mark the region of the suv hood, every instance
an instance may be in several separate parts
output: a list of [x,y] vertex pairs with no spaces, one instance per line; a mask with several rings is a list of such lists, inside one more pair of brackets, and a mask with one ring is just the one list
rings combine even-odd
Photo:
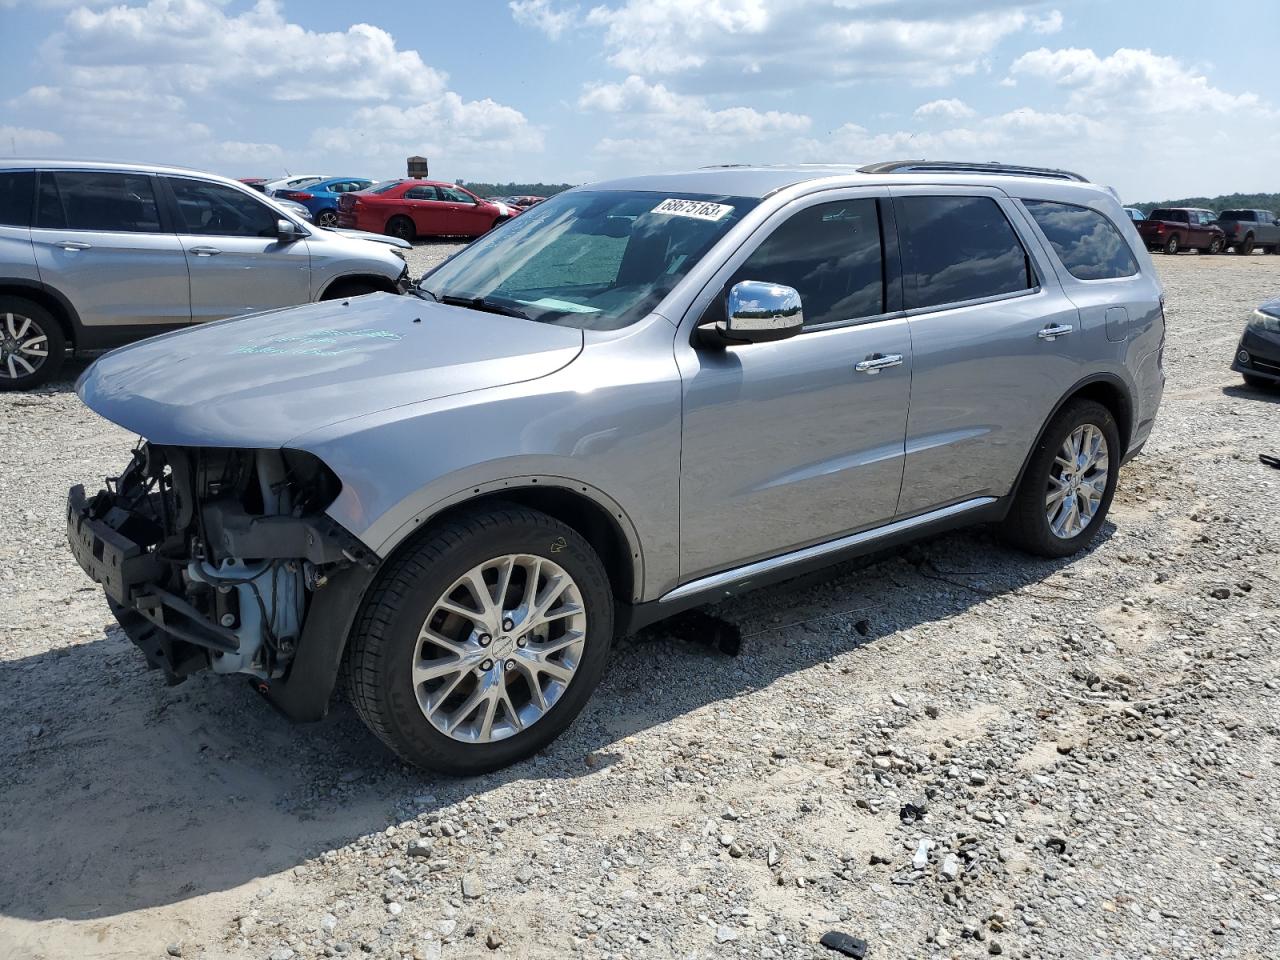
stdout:
[[583,348],[583,331],[382,293],[347,300],[335,300],[210,323],[152,338],[111,352],[94,363],[80,378],[76,389],[85,404],[105,418],[158,444],[175,445],[276,448],[311,430],[394,407],[547,376],[571,362]]

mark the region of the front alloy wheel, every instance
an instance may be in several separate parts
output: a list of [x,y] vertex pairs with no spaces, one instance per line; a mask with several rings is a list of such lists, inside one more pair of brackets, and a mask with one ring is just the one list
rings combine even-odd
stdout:
[[369,728],[405,761],[445,773],[468,776],[511,764],[541,749],[563,732],[580,712],[603,673],[612,639],[614,601],[605,568],[589,543],[571,527],[543,513],[504,502],[464,513],[430,528],[384,567],[364,603],[347,652],[347,680],[350,699]]

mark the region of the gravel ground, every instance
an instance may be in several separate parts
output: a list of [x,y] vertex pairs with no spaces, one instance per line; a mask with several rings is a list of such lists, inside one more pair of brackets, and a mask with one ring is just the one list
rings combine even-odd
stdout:
[[[1247,311],[1280,289],[1280,256],[1158,258],[1168,288],[1168,385],[1158,425],[1143,457],[1125,469],[1106,533],[1089,553],[1066,563],[1029,559],[1002,547],[984,530],[946,536],[882,559],[757,593],[716,610],[744,631],[743,654],[730,659],[661,627],[620,644],[603,685],[573,729],[540,758],[471,782],[431,779],[392,760],[343,703],[322,724],[295,727],[274,713],[242,683],[204,675],[168,689],[125,640],[64,546],[62,500],[70,483],[94,484],[124,464],[132,438],[83,409],[65,381],[37,394],[0,396],[0,775],[0,957],[385,958],[559,957],[834,958],[817,940],[832,928],[866,939],[870,958],[1014,956],[1042,958],[1275,957],[1280,936],[1280,633],[1278,473],[1258,464],[1258,452],[1280,452],[1280,396],[1248,391],[1226,367]],[[439,243],[415,250],[415,271],[454,249]]]

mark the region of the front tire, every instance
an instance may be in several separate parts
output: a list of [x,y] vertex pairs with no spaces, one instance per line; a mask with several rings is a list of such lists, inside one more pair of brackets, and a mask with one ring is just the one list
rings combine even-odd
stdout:
[[540,750],[563,732],[583,708],[605,670],[613,634],[613,597],[603,564],[586,540],[570,527],[543,513],[515,505],[502,505],[461,515],[430,530],[382,571],[364,604],[348,651],[348,687],[357,712],[374,733],[404,761],[446,774],[468,776],[507,766]]
[[48,381],[58,373],[65,359],[66,342],[59,323],[48,311],[35,302],[16,296],[0,296],[0,391],[18,391],[31,389]]
[[1219,238],[1212,239],[1206,252],[1211,255],[1216,255],[1221,253],[1223,248],[1223,241]]
[[1011,544],[1036,555],[1055,558],[1070,556],[1090,544],[1103,524],[1114,495],[1122,451],[1117,425],[1109,409],[1094,401],[1079,399],[1070,402],[1051,419],[1033,453],[1001,531]]

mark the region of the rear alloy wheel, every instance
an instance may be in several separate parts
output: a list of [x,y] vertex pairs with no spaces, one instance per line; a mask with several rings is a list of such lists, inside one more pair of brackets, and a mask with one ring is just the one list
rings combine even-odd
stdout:
[[1114,495],[1121,453],[1118,429],[1110,411],[1097,402],[1083,399],[1069,402],[1049,423],[1029,462],[1002,531],[1011,542],[1029,552],[1048,557],[1065,557],[1085,548],[1093,539],[1102,525]]
[[1176,234],[1170,236],[1164,245],[1163,250],[1165,254],[1172,255],[1176,255],[1179,250],[1179,239]]
[[21,297],[0,297],[0,390],[26,390],[46,382],[58,372],[65,358],[65,339],[57,322],[49,313],[37,304]]
[[1235,249],[1237,254],[1242,255],[1252,255],[1255,245],[1255,239],[1253,235],[1248,235],[1243,242],[1237,245]]
[[416,228],[412,220],[406,216],[394,216],[388,222],[385,231],[387,235],[411,242],[416,238]]
[[405,761],[448,774],[473,775],[511,764],[541,749],[566,729],[585,704],[604,671],[613,635],[613,599],[604,567],[588,543],[574,529],[542,513],[512,504],[462,516],[437,527],[387,567],[366,601],[348,654],[348,680],[352,703],[373,732]]
[[321,227],[332,227],[337,225],[338,221],[337,211],[330,209],[323,209],[315,217],[315,224]]
[[1211,240],[1209,247],[1207,249],[1207,253],[1211,255],[1216,255],[1221,253],[1223,248],[1223,241],[1219,238],[1216,237]]

